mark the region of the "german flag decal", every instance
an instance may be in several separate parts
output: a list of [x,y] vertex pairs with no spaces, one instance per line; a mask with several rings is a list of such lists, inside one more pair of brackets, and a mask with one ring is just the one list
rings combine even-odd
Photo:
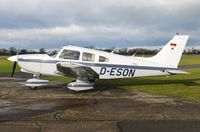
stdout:
[[170,44],[171,50],[174,50],[176,46],[176,44],[174,43],[172,43]]

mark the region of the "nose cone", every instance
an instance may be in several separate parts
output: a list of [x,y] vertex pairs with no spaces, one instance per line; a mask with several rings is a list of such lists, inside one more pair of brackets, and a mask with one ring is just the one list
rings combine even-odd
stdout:
[[16,54],[15,56],[12,56],[8,58],[8,60],[13,62],[17,62],[18,59],[16,58],[18,58]]

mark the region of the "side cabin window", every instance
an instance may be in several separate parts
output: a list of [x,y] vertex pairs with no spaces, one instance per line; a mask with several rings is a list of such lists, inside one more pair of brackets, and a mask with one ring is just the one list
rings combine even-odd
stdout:
[[82,56],[82,60],[85,61],[90,61],[94,62],[95,60],[95,54],[83,52]]
[[108,58],[107,58],[103,56],[99,56],[99,62],[108,62]]
[[59,58],[62,59],[76,60],[79,60],[80,54],[80,52],[79,51],[69,50],[64,49],[62,53],[60,54]]

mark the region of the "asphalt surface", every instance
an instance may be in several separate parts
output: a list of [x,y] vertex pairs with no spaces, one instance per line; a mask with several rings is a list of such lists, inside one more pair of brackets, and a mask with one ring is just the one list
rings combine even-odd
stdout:
[[200,102],[196,101],[188,101],[176,98],[158,95],[154,95],[138,92],[133,92],[122,89],[110,89],[102,88],[105,90],[98,89],[98,90],[83,92],[73,92],[67,89],[65,84],[63,84],[56,82],[51,82],[50,86],[41,87],[36,90],[31,90],[27,87],[23,85],[24,82],[29,75],[19,73],[15,78],[11,78],[6,74],[1,74],[0,81],[0,131],[24,131],[28,132],[45,131],[51,132],[56,131],[78,132],[82,131],[87,132],[91,131],[120,132],[139,132],[143,131],[148,132],[169,132],[173,131],[178,132],[196,132],[200,131]]

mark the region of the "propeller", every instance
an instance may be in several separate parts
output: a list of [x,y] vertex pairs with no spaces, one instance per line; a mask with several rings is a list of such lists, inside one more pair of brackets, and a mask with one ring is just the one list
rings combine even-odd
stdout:
[[12,70],[11,77],[13,77],[15,73],[18,60],[18,53],[17,51],[17,55],[9,57],[8,60],[13,62],[13,66]]
[[11,77],[13,77],[16,69],[17,62],[15,61],[14,60],[12,71]]

